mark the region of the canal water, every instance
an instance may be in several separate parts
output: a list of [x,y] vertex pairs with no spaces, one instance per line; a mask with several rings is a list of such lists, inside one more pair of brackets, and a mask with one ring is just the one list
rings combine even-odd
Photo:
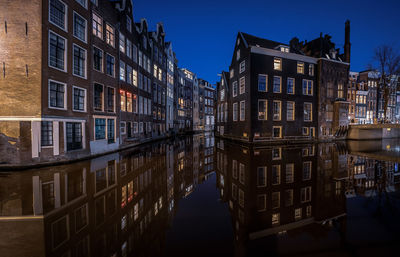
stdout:
[[337,142],[324,144],[259,146],[242,145],[210,136],[197,135],[158,142],[91,160],[67,165],[18,172],[0,173],[0,257],[31,256],[60,256],[64,257],[93,256],[99,257],[136,256],[399,256],[400,243],[400,141]]

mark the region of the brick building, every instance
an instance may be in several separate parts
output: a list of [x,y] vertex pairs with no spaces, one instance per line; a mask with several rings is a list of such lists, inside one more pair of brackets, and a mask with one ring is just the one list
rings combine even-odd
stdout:
[[[217,126],[217,134],[239,140],[251,142],[277,140],[291,140],[328,139],[337,136],[342,136],[348,124],[348,104],[345,100],[347,92],[347,86],[350,56],[350,24],[346,21],[345,38],[345,54],[339,54],[329,35],[322,36],[309,42],[299,42],[298,38],[293,38],[288,45],[239,32],[237,36],[233,56],[229,71],[229,85],[223,86],[227,79],[224,73],[219,83],[217,105],[219,132]],[[225,125],[221,134],[221,119]],[[222,91],[228,99],[224,100],[221,96]],[[225,107],[227,103],[227,118],[223,117],[226,112]]]
[[[0,16],[4,18],[4,25],[0,31],[0,53],[3,70],[3,74],[0,79],[0,94],[2,98],[0,105],[0,162],[7,163],[35,162],[64,159],[73,159],[95,154],[116,150],[121,146],[165,136],[176,116],[174,94],[176,82],[177,61],[170,45],[165,42],[165,31],[162,24],[158,23],[155,30],[151,31],[145,18],[134,22],[132,1],[126,0],[115,1],[107,0],[33,0],[7,1],[2,5]],[[186,127],[188,131],[192,130],[192,86],[190,81],[185,88],[186,100],[184,107]],[[167,88],[171,91],[167,100]]]

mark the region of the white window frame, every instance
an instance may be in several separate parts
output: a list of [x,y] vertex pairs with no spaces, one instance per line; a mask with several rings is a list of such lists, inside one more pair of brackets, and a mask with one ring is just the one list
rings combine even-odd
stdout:
[[[282,58],[274,57],[273,64],[273,69],[275,70],[282,71]],[[278,61],[279,59],[279,67],[276,67],[275,64],[275,60],[276,60]]]
[[305,115],[304,114],[304,119],[302,119],[306,122],[312,122],[313,120],[313,104],[309,102],[304,102],[304,109],[305,111],[305,106],[308,105],[310,105],[311,106],[310,111],[310,119],[308,120],[305,119]]
[[[295,78],[288,77],[287,79],[286,88],[286,93],[292,95],[294,95],[296,91],[296,87]],[[288,90],[289,80],[292,80],[293,82],[293,93],[289,93]]]
[[[273,81],[273,91],[271,92],[276,93],[282,93],[282,77],[280,76],[274,76]],[[275,92],[275,78],[280,78],[280,88],[279,92]]]
[[[257,81],[257,91],[260,92],[268,92],[268,75],[266,74],[258,74]],[[259,87],[259,80],[260,76],[266,77],[265,78],[266,85],[265,87],[265,91],[261,91]]]
[[87,0],[84,0],[84,5],[83,5],[78,1],[77,0],[75,1],[79,3],[77,4],[79,4],[86,9],[87,9],[88,5]]
[[[72,88],[72,110],[75,112],[79,112],[86,113],[87,111],[87,89],[73,85]],[[74,89],[76,88],[82,90],[85,92],[84,103],[84,108],[83,112],[82,110],[76,110],[74,107]]]
[[[233,97],[236,97],[238,94],[238,83],[237,81],[233,81],[232,86],[232,93]],[[235,89],[236,87],[236,91]]]
[[233,113],[232,111],[233,115],[233,121],[238,121],[238,103],[236,102],[234,103],[233,104]]
[[[73,18],[71,19],[73,19],[72,23],[73,21],[73,26],[72,31],[73,29],[73,35],[74,37],[82,42],[87,43],[88,34],[87,30],[88,32],[88,23],[87,21],[84,17],[77,13],[78,12],[73,11]],[[75,28],[74,23],[75,21],[74,17],[76,15],[80,17],[84,20],[85,20],[85,39],[83,40],[79,38],[75,35]]]
[[[259,98],[258,103],[257,109],[258,107],[258,112],[257,119],[260,121],[264,121],[268,120],[268,100],[266,99],[260,99]],[[260,114],[259,116],[260,111],[259,106],[260,108],[260,102],[265,102],[265,108],[266,106],[265,113],[265,119],[260,119]]]
[[[239,83],[239,93],[240,95],[245,93],[246,91],[246,85],[245,76],[244,76],[240,78]],[[243,85],[243,87],[241,86]],[[242,83],[243,81],[243,84]],[[243,92],[242,90],[243,89]]]
[[240,64],[239,68],[239,72],[240,74],[244,72],[245,70],[245,60],[243,60]]
[[[240,121],[245,121],[245,118],[246,114],[245,116],[246,109],[245,100],[241,101],[240,100],[239,111],[239,117]],[[243,118],[242,115],[242,103],[244,107],[243,114]]]
[[97,70],[94,66],[94,55],[92,55],[93,61],[92,59],[93,65],[93,70],[95,70],[95,71],[103,73],[104,71],[105,57],[105,53],[101,48],[94,45],[93,46],[93,54],[94,52],[94,48],[96,48],[102,52],[102,57],[103,55],[101,66],[101,70]]
[[[92,83],[93,91],[92,95],[93,97],[93,105],[92,107],[94,112],[103,112],[106,110],[105,103],[105,97],[106,91],[105,93],[105,88],[108,88],[103,85],[105,84],[103,84],[95,81]],[[95,110],[95,106],[94,105],[95,101],[94,86],[96,84],[101,85],[103,87],[102,102],[102,109],[101,111],[99,110]],[[114,90],[114,111],[115,109],[115,94],[116,94]]]
[[[281,121],[282,119],[282,101],[278,100],[273,100],[273,121]],[[274,107],[274,103],[279,103],[280,108],[279,109],[279,119],[275,118]]]
[[[286,112],[287,116],[286,114],[286,120],[289,121],[295,121],[296,117],[295,119],[295,111],[296,109],[295,104],[296,106],[295,101],[287,101]],[[287,109],[288,104],[292,104],[293,108],[293,112],[292,117],[289,117],[288,114],[288,107]]]
[[[282,126],[273,126],[272,135],[273,138],[282,138]],[[275,137],[273,131],[275,128],[279,128],[280,129],[280,133],[279,137]]]
[[60,29],[66,32],[68,32],[68,5],[64,2],[60,0],[59,0],[64,6],[65,7],[65,11],[64,22],[65,28],[63,28],[52,22],[50,18],[51,14],[50,13],[50,0],[48,3],[48,19],[49,23],[50,23]]
[[[87,79],[87,50],[84,48],[76,44],[73,44],[72,47],[72,73],[74,76],[82,78]],[[85,68],[84,75],[83,77],[79,75],[74,73],[74,46],[78,47],[79,48],[84,51],[85,55],[85,60],[84,64]]]
[[[68,46],[68,42],[66,38],[61,36],[53,31],[51,30],[49,30],[48,37],[48,67],[64,72],[67,72],[68,60],[67,62],[68,57],[67,59]],[[52,33],[62,38],[65,42],[64,61],[64,69],[61,69],[50,65],[50,34]]]
[[[63,110],[67,110],[67,90],[68,92],[67,84],[62,82],[51,79],[49,79],[48,82],[48,108],[50,109]],[[54,107],[53,108],[50,104],[50,82],[53,82],[64,85],[64,108]]]

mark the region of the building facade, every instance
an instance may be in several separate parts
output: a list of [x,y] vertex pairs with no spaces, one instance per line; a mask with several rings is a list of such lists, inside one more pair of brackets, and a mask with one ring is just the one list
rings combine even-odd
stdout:
[[[0,80],[0,92],[2,99],[0,106],[0,153],[4,153],[0,159],[0,163],[18,163],[52,161],[63,159],[74,159],[116,150],[123,146],[137,143],[142,141],[168,136],[167,131],[173,129],[177,115],[175,95],[177,62],[170,43],[165,43],[165,31],[162,24],[158,23],[154,31],[150,30],[146,19],[134,21],[132,1],[126,0],[116,1],[106,0],[24,0],[20,1],[6,1],[0,10],[0,14],[5,20],[5,29],[0,31],[1,48],[0,52],[3,64],[3,75]],[[184,124],[187,132],[193,130],[192,119],[193,78],[185,87]],[[182,78],[188,79],[185,73]]]
[[[347,86],[350,58],[346,54],[350,52],[349,23],[346,21],[345,38],[345,54],[339,54],[339,51],[331,41],[329,35],[322,36],[309,42],[301,42],[296,38],[292,39],[289,44],[280,43],[239,32],[236,41],[232,60],[229,71],[229,84],[225,89],[222,84],[227,82],[224,72],[219,83],[217,103],[217,134],[234,139],[250,142],[269,141],[284,141],[319,139],[326,139],[343,136],[349,123],[348,119]],[[225,118],[225,104],[228,105],[227,118]],[[221,126],[225,127],[221,134]]]
[[213,131],[214,129],[215,121],[214,112],[216,100],[216,91],[214,87],[208,82],[203,79],[199,79],[200,97],[200,103],[201,107],[199,108],[200,112],[200,122],[201,126],[204,131]]

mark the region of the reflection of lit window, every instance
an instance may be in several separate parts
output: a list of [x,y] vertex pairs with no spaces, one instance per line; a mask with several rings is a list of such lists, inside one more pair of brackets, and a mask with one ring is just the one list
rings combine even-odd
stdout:
[[280,223],[280,214],[278,213],[274,213],[276,214],[272,214],[272,225],[279,225]]
[[300,208],[296,208],[295,211],[295,215],[294,215],[296,220],[299,219],[303,218],[302,217],[302,209]]

